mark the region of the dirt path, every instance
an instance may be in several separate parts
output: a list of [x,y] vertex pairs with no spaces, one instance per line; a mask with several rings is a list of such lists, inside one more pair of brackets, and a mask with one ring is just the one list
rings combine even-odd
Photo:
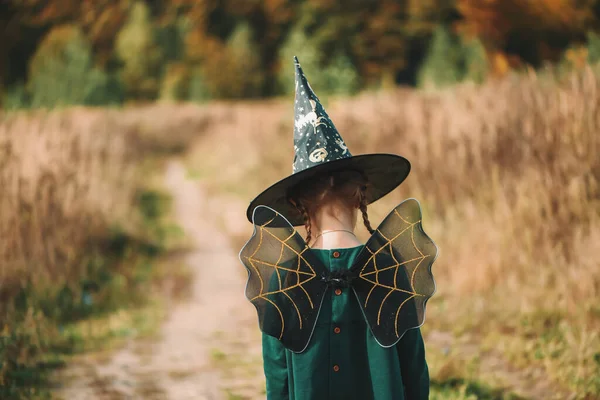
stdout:
[[180,162],[171,161],[166,170],[166,186],[172,194],[177,220],[192,240],[195,248],[187,257],[186,261],[193,270],[192,295],[186,302],[173,306],[162,328],[160,338],[155,341],[133,341],[103,362],[91,357],[77,362],[70,370],[69,384],[58,394],[65,399],[178,399],[214,400],[228,398],[261,399],[262,379],[260,365],[260,346],[253,306],[243,297],[245,280],[235,251],[230,247],[227,237],[211,222],[211,199],[206,196],[198,182],[186,179],[186,170]]

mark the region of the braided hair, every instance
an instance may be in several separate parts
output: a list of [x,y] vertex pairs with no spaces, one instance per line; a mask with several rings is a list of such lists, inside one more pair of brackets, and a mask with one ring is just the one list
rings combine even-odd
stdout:
[[374,231],[369,220],[367,210],[367,205],[366,192],[367,188],[366,185],[364,185],[360,187],[359,199],[360,197],[359,203],[359,207],[358,207],[361,212],[363,220],[364,225],[371,235]]
[[310,243],[310,242],[312,238],[312,229],[309,215],[307,210],[302,203],[298,203],[290,197],[289,201],[295,208],[302,217],[307,234],[306,239],[305,238],[306,243]]
[[361,172],[352,170],[337,171],[306,180],[292,188],[288,194],[288,200],[302,217],[307,234],[305,243],[309,244],[312,238],[311,217],[323,202],[334,201],[340,202],[350,208],[355,208],[360,210],[364,225],[370,234],[374,232],[369,220],[367,210],[367,200],[366,195],[369,183],[365,177]]

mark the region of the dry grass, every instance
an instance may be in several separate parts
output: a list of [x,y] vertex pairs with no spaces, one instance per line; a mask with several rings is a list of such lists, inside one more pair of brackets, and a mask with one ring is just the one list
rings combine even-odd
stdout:
[[135,159],[127,137],[120,132],[114,119],[106,119],[104,114],[74,110],[67,113],[41,113],[34,115],[4,115],[0,123],[0,147],[2,154],[0,169],[0,184],[2,191],[0,202],[0,258],[2,265],[0,272],[0,291],[3,303],[15,293],[11,291],[20,288],[22,283],[31,281],[35,285],[43,285],[43,282],[66,280],[79,272],[74,270],[81,261],[81,251],[92,236],[104,237],[111,221],[122,220],[132,209],[135,186],[133,182]]
[[[541,369],[556,385],[580,398],[592,398],[600,393],[600,270],[597,256],[600,252],[600,138],[600,80],[589,69],[574,74],[559,82],[533,76],[513,77],[479,87],[464,86],[443,92],[425,94],[408,90],[362,95],[352,99],[330,99],[326,108],[354,154],[388,151],[406,156],[414,166],[410,176],[398,191],[370,207],[372,221],[380,220],[391,206],[408,196],[420,199],[425,211],[425,228],[442,250],[434,268],[439,291],[429,304],[425,333],[436,331],[451,332],[457,340],[449,354],[461,352],[463,342],[474,343],[483,351],[501,353],[512,365],[524,371]],[[148,152],[172,153],[184,149],[191,140],[199,139],[189,158],[190,174],[203,180],[221,198],[228,196],[248,201],[263,188],[291,172],[293,107],[290,100],[194,106],[153,106],[122,110],[98,110],[74,109],[62,112],[0,115],[0,264],[0,322],[10,307],[22,307],[19,294],[32,285],[56,294],[69,287],[76,295],[89,270],[90,243],[110,235],[110,226],[119,223],[126,232],[145,222],[133,209],[140,198],[137,188]],[[207,213],[220,216],[223,226],[237,241],[251,234],[243,209],[226,208],[230,201],[214,201]],[[26,308],[18,329],[34,331],[40,317]],[[126,265],[117,271],[116,287],[137,278]],[[18,359],[27,359],[30,347],[14,347]],[[150,215],[158,207],[151,198]],[[477,372],[469,371],[470,378],[479,379]]]
[[[108,312],[147,301],[152,289],[186,292],[184,282],[189,282],[189,274],[178,266],[167,275],[162,264],[150,262],[166,247],[175,230],[164,224],[169,199],[156,190],[152,165],[158,156],[180,151],[191,137],[188,133],[192,126],[183,118],[174,118],[175,122],[186,126],[185,135],[178,135],[178,125],[164,126],[151,118],[161,116],[160,107],[155,107],[156,113],[145,112],[143,117],[136,111],[78,109],[0,114],[0,307],[0,385],[9,392],[0,391],[0,396],[17,396],[19,390],[29,390],[40,383],[38,362],[51,352],[70,352],[97,346],[106,339],[125,334],[139,324],[132,319],[137,313],[128,314],[130,320],[113,324]],[[106,332],[89,331],[90,324],[77,322],[98,317]],[[158,131],[171,133],[158,138]],[[17,392],[10,392],[13,384]]]
[[[600,394],[600,307],[600,271],[598,259],[600,252],[600,79],[590,68],[558,80],[534,76],[515,76],[479,87],[463,86],[443,92],[423,93],[407,90],[330,100],[326,108],[353,153],[390,152],[405,155],[414,165],[410,176],[398,191],[370,207],[372,220],[380,220],[392,205],[407,197],[418,197],[425,209],[425,228],[442,250],[434,268],[439,291],[431,301],[425,331],[438,329],[469,337],[483,346],[502,352],[512,364],[524,368],[541,366],[555,383],[582,398]],[[248,201],[266,186],[291,173],[293,107],[288,101],[265,104],[241,104],[228,106],[228,120],[218,119],[190,157],[191,173],[205,180],[217,193],[238,196]],[[249,224],[227,217],[229,232],[236,238],[247,238],[251,231]],[[229,212],[243,222],[245,210],[214,210],[215,214]],[[213,106],[215,116],[222,111],[222,106]]]
[[[0,275],[0,304],[6,304],[26,283],[40,288],[51,281],[52,286],[59,286],[82,276],[82,261],[86,254],[90,242],[110,236],[115,223],[128,232],[134,230],[143,223],[142,218],[134,209],[140,201],[140,191],[152,177],[143,175],[149,171],[139,168],[151,154],[167,154],[181,150],[195,134],[189,132],[200,132],[206,121],[184,109],[180,116],[157,105],[151,109],[133,109],[125,111],[74,108],[66,111],[0,114],[0,185],[2,192],[0,199]],[[189,123],[186,115],[195,117],[196,126]]]

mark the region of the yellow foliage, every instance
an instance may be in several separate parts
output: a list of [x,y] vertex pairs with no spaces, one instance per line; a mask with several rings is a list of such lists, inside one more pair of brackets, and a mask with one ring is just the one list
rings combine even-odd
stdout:
[[586,67],[588,59],[588,49],[585,47],[574,47],[576,48],[571,48],[566,51],[564,56],[569,65],[577,69],[581,69]]

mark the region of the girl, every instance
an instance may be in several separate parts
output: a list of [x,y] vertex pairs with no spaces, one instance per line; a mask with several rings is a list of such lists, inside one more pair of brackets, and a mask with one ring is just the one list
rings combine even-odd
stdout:
[[[340,399],[417,400],[428,399],[429,379],[423,340],[419,327],[423,323],[425,302],[433,293],[434,287],[430,269],[437,253],[435,246],[420,228],[420,214],[411,220],[416,202],[402,204],[391,213],[375,232],[367,215],[367,206],[399,185],[409,173],[410,165],[403,157],[386,154],[352,156],[307,81],[296,58],[296,119],[294,137],[294,174],[273,185],[255,198],[248,209],[248,218],[258,229],[240,253],[240,258],[250,273],[246,295],[256,305],[263,334],[263,353],[267,400]],[[354,232],[359,216],[362,224],[372,235],[366,245],[360,242]],[[287,224],[305,226],[306,236],[304,240]],[[411,235],[404,239],[404,231]]]

